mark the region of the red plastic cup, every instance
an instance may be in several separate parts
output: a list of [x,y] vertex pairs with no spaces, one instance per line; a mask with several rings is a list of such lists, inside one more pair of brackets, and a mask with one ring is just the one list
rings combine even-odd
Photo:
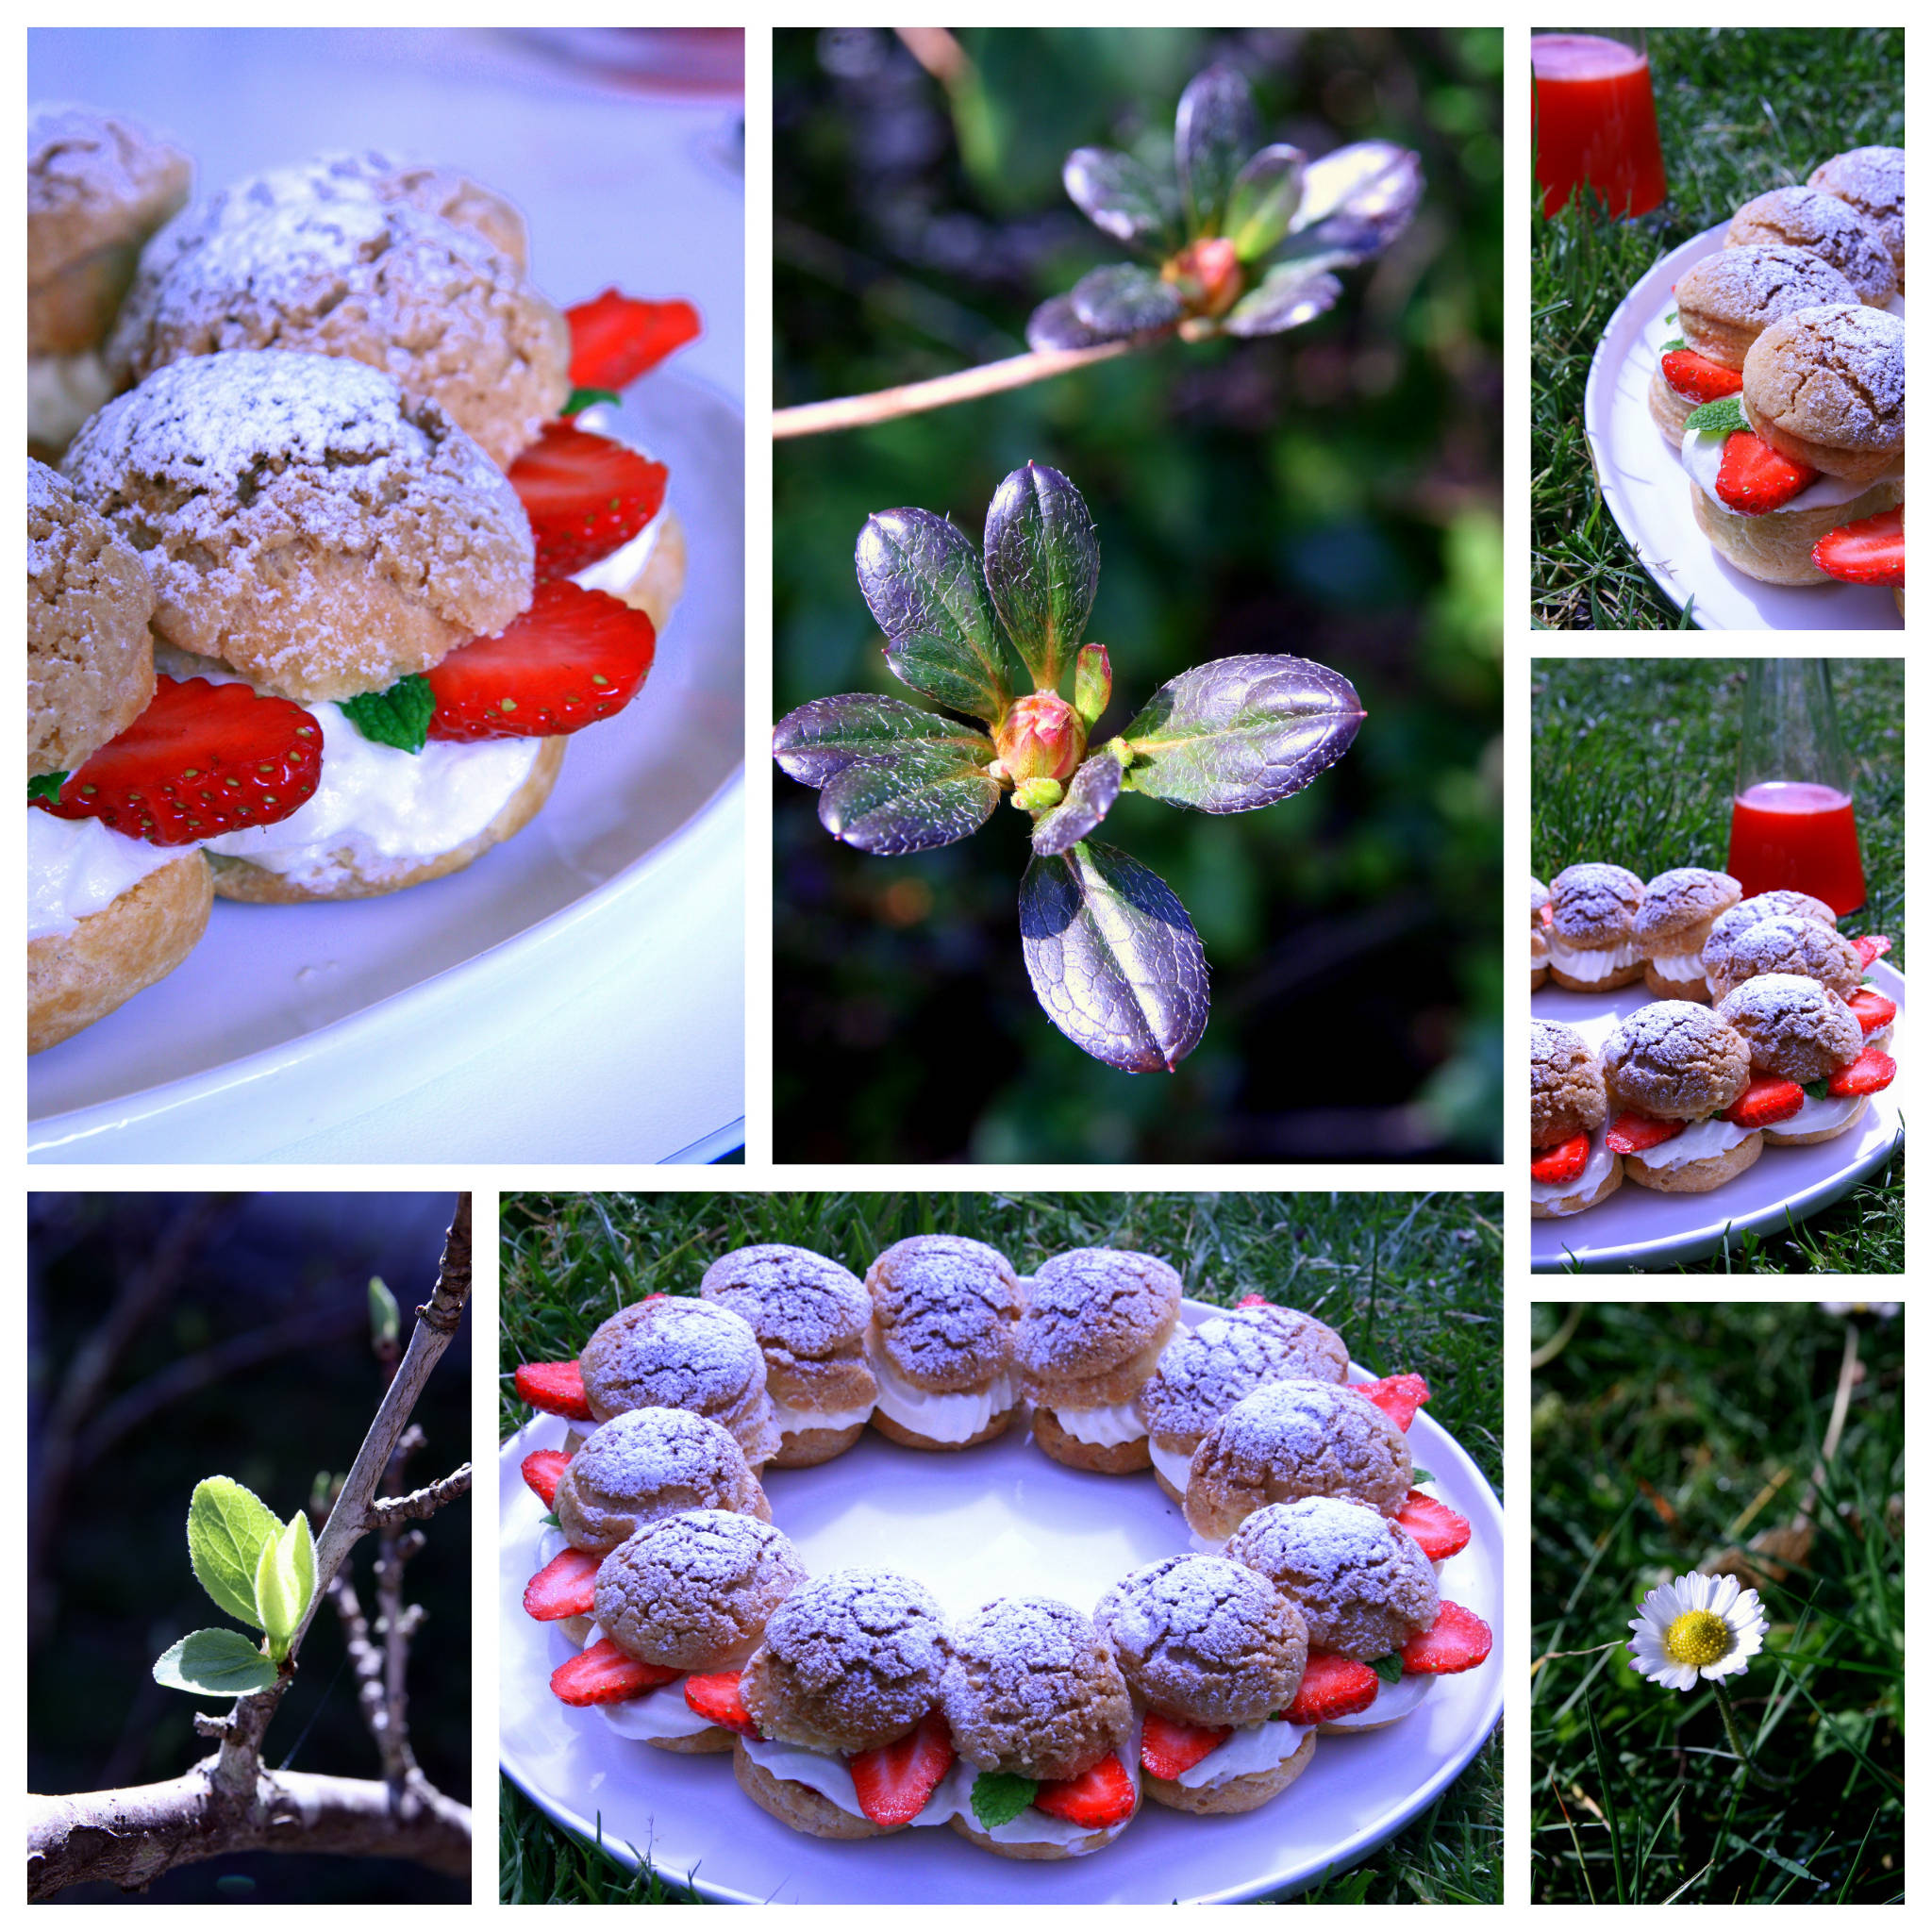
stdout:
[[1546,218],[1558,212],[1581,185],[1595,191],[1612,215],[1635,217],[1651,211],[1665,198],[1667,185],[1657,126],[1651,75],[1641,29],[1621,40],[1607,31],[1535,33],[1531,42],[1535,94],[1536,171]]

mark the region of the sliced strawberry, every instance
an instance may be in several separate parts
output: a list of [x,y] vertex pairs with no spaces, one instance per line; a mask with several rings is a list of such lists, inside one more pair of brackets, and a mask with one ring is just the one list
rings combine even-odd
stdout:
[[1732,1124],[1748,1129],[1761,1128],[1790,1118],[1802,1108],[1806,1096],[1802,1087],[1795,1082],[1774,1076],[1754,1076],[1741,1096],[1723,1117]]
[[591,1421],[577,1360],[520,1364],[515,1371],[515,1391],[520,1400],[544,1412],[577,1421]]
[[1690,350],[1680,348],[1664,353],[1661,358],[1661,370],[1668,386],[1681,396],[1701,404],[1741,391],[1741,371],[1729,369]]
[[1237,1308],[1243,1308],[1271,1306],[1266,1297],[1259,1294],[1249,1294],[1236,1304]]
[[686,1702],[692,1710],[713,1724],[756,1740],[761,1736],[742,1702],[740,1690],[741,1673],[735,1671],[692,1675],[686,1678],[684,1689]]
[[1410,1640],[1400,1652],[1405,1674],[1456,1674],[1477,1666],[1489,1656],[1494,1639],[1489,1625],[1471,1611],[1445,1599],[1434,1625]]
[[1410,1535],[1433,1562],[1455,1555],[1469,1544],[1473,1528],[1468,1521],[1437,1499],[1412,1488],[1394,1522]]
[[1855,1061],[1834,1074],[1827,1083],[1827,1093],[1834,1097],[1852,1097],[1877,1092],[1889,1087],[1897,1076],[1897,1065],[1893,1058],[1875,1048],[1866,1047]]
[[614,288],[566,311],[572,338],[571,381],[574,388],[619,391],[702,331],[697,310],[686,300],[649,302],[621,295]]
[[942,1712],[934,1709],[912,1732],[890,1744],[856,1755],[847,1761],[863,1815],[874,1824],[889,1827],[908,1824],[924,1807],[934,1790],[953,1765],[956,1756],[948,1725]]
[[288,818],[313,795],[321,774],[322,729],[315,718],[290,700],[258,694],[245,684],[157,676],[154,699],[129,727],[94,752],[61,786],[59,799],[36,798],[30,802],[64,820],[96,818],[117,832],[160,846],[183,845]]
[[1878,958],[1891,951],[1891,941],[1887,935],[1870,935],[1857,938],[1852,941],[1858,954],[1862,967],[1868,968]]
[[1872,988],[1866,987],[1858,990],[1847,1002],[1865,1034],[1870,1035],[1891,1024],[1897,1013],[1896,1004]]
[[1590,1149],[1590,1135],[1579,1132],[1562,1142],[1537,1155],[1533,1160],[1530,1170],[1533,1181],[1550,1184],[1565,1184],[1579,1178],[1587,1162]]
[[1418,1408],[1432,1398],[1424,1378],[1410,1372],[1368,1382],[1346,1385],[1350,1392],[1365,1398],[1388,1414],[1406,1434]]
[[1295,1698],[1283,1714],[1291,1724],[1312,1725],[1368,1709],[1374,1701],[1381,1685],[1376,1673],[1370,1665],[1333,1653],[1310,1650]]
[[1607,1144],[1611,1151],[1622,1155],[1640,1154],[1671,1140],[1685,1131],[1686,1122],[1657,1119],[1632,1109],[1620,1115],[1611,1124],[1607,1133]]
[[669,471],[627,446],[561,421],[546,425],[539,440],[518,458],[508,474],[530,521],[536,546],[537,580],[567,577],[609,555],[643,528],[662,506]]
[[558,1481],[570,1459],[568,1454],[559,1450],[539,1450],[525,1457],[519,1467],[526,1484],[547,1507],[554,1507]]
[[656,635],[650,618],[611,596],[559,580],[537,585],[532,607],[498,636],[477,639],[452,652],[426,675],[437,705],[427,731],[431,740],[458,741],[565,735],[617,713],[634,697],[653,661]]
[[679,1674],[676,1671],[632,1658],[607,1637],[561,1665],[550,1676],[550,1689],[565,1704],[581,1707],[613,1703],[635,1697],[673,1681]]
[[1141,1740],[1141,1765],[1149,1774],[1171,1782],[1201,1761],[1232,1734],[1232,1726],[1206,1726],[1151,1708],[1145,1715]]
[[1903,586],[1905,579],[1904,548],[1904,509],[1903,505],[1828,532],[1814,545],[1812,559],[1817,568],[1832,577],[1850,582]]
[[524,1609],[536,1621],[553,1621],[591,1614],[594,1602],[594,1583],[602,1558],[580,1550],[566,1549],[531,1578],[523,1596]]
[[1032,1802],[1039,1810],[1094,1830],[1108,1829],[1130,1817],[1136,1806],[1136,1795],[1127,1770],[1117,1755],[1111,1755],[1073,1779],[1041,1782]]
[[1725,506],[1742,515],[1759,515],[1782,508],[1817,478],[1818,472],[1783,456],[1747,430],[1737,430],[1727,437],[1721,460],[1715,493]]

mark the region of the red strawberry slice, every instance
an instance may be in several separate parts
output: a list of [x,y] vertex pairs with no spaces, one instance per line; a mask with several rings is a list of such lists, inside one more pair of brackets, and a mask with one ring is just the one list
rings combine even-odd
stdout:
[[574,388],[619,391],[701,332],[700,317],[691,303],[681,300],[653,302],[625,297],[613,288],[588,302],[566,310],[572,340],[571,381]]
[[1748,1129],[1761,1128],[1790,1118],[1802,1109],[1806,1096],[1802,1088],[1795,1082],[1774,1076],[1754,1076],[1741,1096],[1723,1117],[1732,1124]]
[[1782,455],[1747,430],[1737,430],[1726,439],[1715,491],[1722,503],[1741,515],[1759,515],[1782,508],[1816,479],[1819,473]]
[[37,798],[31,802],[65,820],[98,819],[115,831],[160,846],[183,845],[288,818],[313,795],[321,774],[322,730],[315,717],[287,699],[258,694],[247,684],[157,676],[153,701],[127,729],[95,751],[63,784],[58,800]]
[[526,1484],[547,1507],[554,1507],[558,1481],[570,1459],[568,1454],[559,1450],[539,1450],[525,1457],[519,1467]]
[[573,1420],[591,1421],[578,1362],[575,1359],[561,1362],[519,1364],[514,1374],[515,1391],[520,1400],[542,1411]]
[[1437,1499],[1412,1488],[1394,1522],[1410,1535],[1432,1561],[1441,1560],[1459,1552],[1469,1544],[1473,1528],[1468,1521]]
[[1895,1003],[1870,987],[1859,989],[1847,1002],[1865,1034],[1870,1035],[1889,1025],[1896,1016],[1897,1008]]
[[582,1551],[567,1548],[530,1579],[523,1597],[524,1609],[536,1621],[553,1621],[591,1614],[594,1602],[594,1583],[602,1558]]
[[1232,1734],[1232,1727],[1199,1725],[1170,1714],[1151,1709],[1145,1715],[1141,1741],[1141,1765],[1150,1775],[1171,1781],[1200,1762]]
[[1132,1816],[1137,1800],[1128,1772],[1117,1755],[1111,1755],[1073,1779],[1041,1782],[1032,1802],[1039,1810],[1094,1830],[1106,1830]]
[[692,1675],[686,1678],[684,1689],[686,1702],[692,1710],[713,1724],[756,1740],[761,1736],[744,1706],[740,1691],[741,1673],[735,1671]]
[[1405,1373],[1369,1382],[1345,1385],[1350,1392],[1367,1399],[1387,1413],[1404,1432],[1407,1431],[1419,1407],[1432,1398],[1424,1378],[1411,1373]]
[[1729,369],[1687,348],[1665,352],[1661,358],[1661,370],[1667,384],[1679,395],[1700,404],[1741,391],[1741,371]]
[[548,737],[572,733],[620,711],[638,691],[654,658],[656,635],[650,618],[613,597],[559,580],[537,585],[531,608],[498,636],[477,639],[453,652],[426,675],[436,704],[427,733],[432,740],[467,741],[510,737]]
[[508,473],[530,521],[536,546],[537,580],[568,577],[614,552],[646,525],[662,506],[669,471],[627,446],[564,422],[552,422]]
[[1868,968],[1878,958],[1891,951],[1891,941],[1887,935],[1872,935],[1854,939],[1853,943],[1859,956],[1861,966]]
[[1671,1140],[1683,1132],[1687,1124],[1681,1121],[1661,1120],[1633,1110],[1620,1114],[1607,1131],[1607,1144],[1613,1152],[1624,1155],[1640,1154]]
[[1411,1639],[1400,1651],[1405,1674],[1457,1674],[1477,1666],[1489,1656],[1493,1641],[1492,1632],[1484,1621],[1464,1607],[1444,1599],[1437,1622],[1427,1630]]
[[1834,1074],[1827,1083],[1827,1093],[1834,1097],[1852,1097],[1877,1092],[1889,1087],[1897,1076],[1897,1064],[1893,1058],[1875,1048],[1866,1047],[1855,1061]]
[[935,1789],[953,1765],[956,1755],[944,1714],[934,1709],[912,1732],[890,1744],[853,1756],[847,1762],[863,1814],[871,1823],[889,1827],[908,1824],[924,1807]]
[[1296,1696],[1284,1714],[1288,1722],[1302,1725],[1312,1725],[1365,1710],[1375,1701],[1381,1679],[1370,1665],[1332,1653],[1310,1650]]
[[1579,1177],[1587,1162],[1590,1147],[1590,1134],[1580,1132],[1558,1144],[1539,1154],[1532,1161],[1531,1172],[1533,1180],[1542,1183],[1566,1184]]
[[1262,1307],[1271,1306],[1266,1297],[1259,1294],[1251,1294],[1244,1297],[1236,1304],[1237,1308]]
[[672,1681],[679,1674],[676,1671],[631,1657],[607,1637],[561,1665],[550,1676],[550,1689],[566,1705],[584,1707],[618,1702],[639,1696]]
[[1817,568],[1832,577],[1850,582],[1903,586],[1905,579],[1904,550],[1904,509],[1903,505],[1828,532],[1814,545],[1812,559]]

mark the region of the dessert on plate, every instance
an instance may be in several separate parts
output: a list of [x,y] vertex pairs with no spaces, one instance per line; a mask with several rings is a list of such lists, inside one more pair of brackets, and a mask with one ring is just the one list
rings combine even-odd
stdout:
[[[1746,1039],[1754,1079],[1746,1098],[1755,1101],[1767,1143],[1774,1145],[1815,1144],[1848,1131],[1867,1110],[1871,1095],[1892,1084],[1897,1064],[1871,1039],[1859,1016],[1844,999],[1811,978],[1771,973],[1746,981],[1719,1003],[1717,1014]],[[1890,1002],[1882,1002],[1873,1015],[1889,1034]]]
[[1623,1177],[1623,1158],[1607,1144],[1605,1130],[1608,1104],[1598,1056],[1574,1028],[1542,1020],[1531,1020],[1531,1211],[1533,1219],[1566,1217],[1593,1207],[1618,1190]]
[[1648,881],[1633,928],[1644,961],[1644,984],[1657,997],[1707,1000],[1710,996],[1701,955],[1714,921],[1740,902],[1742,887],[1730,875],[1698,866],[1669,869]]
[[1763,1138],[1749,1111],[1736,1112],[1751,1083],[1750,1051],[1743,1038],[1707,1007],[1686,1000],[1663,1000],[1641,1007],[1617,1028],[1604,1048],[1601,1064],[1611,1119],[1606,1144],[1623,1158],[1625,1178],[1660,1192],[1708,1192],[1752,1166],[1762,1153]]
[[1599,862],[1584,862],[1566,867],[1551,881],[1549,976],[1558,986],[1573,991],[1608,991],[1631,984],[1643,976],[1643,958],[1635,934],[1635,922],[1643,898],[1643,882],[1623,866]]

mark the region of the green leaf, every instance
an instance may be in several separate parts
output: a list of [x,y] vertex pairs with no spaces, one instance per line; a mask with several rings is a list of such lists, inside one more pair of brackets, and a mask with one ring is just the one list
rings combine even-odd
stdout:
[[1200,941],[1179,900],[1153,872],[1116,849],[1082,842],[1061,856],[1032,858],[1021,886],[1020,906],[1023,952],[1036,995],[1055,1025],[1090,1056],[1130,1074],[1172,1069],[1198,1044],[1208,1017],[1208,972]]
[[1070,296],[1062,295],[1051,299],[1035,309],[1027,324],[1026,338],[1029,348],[1037,352],[1069,351],[1091,347],[1108,339],[1081,322],[1074,310]]
[[977,556],[968,538],[947,520],[913,508],[874,514],[860,532],[856,559],[859,585],[874,619],[887,637],[887,657],[894,673],[909,686],[948,708],[991,722],[1002,716],[1010,696],[1005,658]]
[[379,1276],[370,1278],[367,1293],[373,1344],[378,1347],[393,1344],[399,1337],[399,1309],[393,1294]]
[[1734,393],[1706,402],[1690,411],[1686,420],[1686,427],[1701,434],[1727,434],[1749,427],[1743,415],[1740,394]]
[[1186,308],[1180,293],[1152,270],[1130,264],[1117,264],[1093,271],[1077,282],[1068,298],[1076,319],[1101,340],[1112,340],[1173,325],[1180,320]]
[[1284,238],[1300,203],[1305,155],[1291,144],[1274,144],[1262,149],[1243,164],[1231,186],[1223,233],[1233,242],[1238,258],[1247,264],[1264,257]]
[[572,390],[558,415],[568,419],[597,404],[620,405],[623,396],[617,391],[600,389],[588,388]]
[[994,605],[1040,691],[1056,690],[1076,652],[1098,588],[1099,547],[1091,514],[1078,490],[1058,470],[1030,461],[1006,477],[988,509],[984,538],[985,577]]
[[1119,795],[1124,782],[1123,769],[1111,750],[1104,747],[1086,759],[1071,779],[1063,802],[1035,824],[1032,839],[1034,853],[1048,857],[1058,857],[1084,839],[1100,824]]
[[990,1830],[1011,1822],[1033,1802],[1039,1789],[1037,1781],[1013,1774],[988,1772],[979,1774],[974,1780],[970,1800],[972,1811],[982,1828]]
[[187,1530],[193,1574],[220,1608],[237,1619],[257,1628],[262,1627],[257,1612],[256,1577],[262,1549],[280,1534],[281,1523],[246,1487],[220,1475],[199,1483],[193,1491]]
[[1312,263],[1280,263],[1270,269],[1260,284],[1238,301],[1222,325],[1225,332],[1243,339],[1274,334],[1303,325],[1330,308],[1341,294],[1341,283]]
[[1423,192],[1424,179],[1418,156],[1385,142],[1367,142],[1345,146],[1309,164],[1304,175],[1302,202],[1291,225],[1290,253],[1297,258],[1318,259],[1323,266],[1345,266],[1378,255],[1406,227]]
[[1354,687],[1337,673],[1312,661],[1288,656],[1248,655],[1222,659],[1190,670],[1162,687],[1121,736],[1134,755],[1126,785],[1145,795],[1212,814],[1257,809],[1294,794],[1339,759],[1352,744],[1365,714]]
[[61,789],[70,774],[63,772],[56,772],[37,776],[30,776],[27,782],[27,796],[29,803],[40,798],[55,804],[58,802]]
[[1083,147],[1068,155],[1062,175],[1068,195],[1096,226],[1122,242],[1169,252],[1179,241],[1177,227],[1179,209],[1173,184],[1164,182],[1139,158],[1114,150]]
[[906,750],[949,747],[965,759],[987,764],[992,757],[991,741],[982,732],[954,720],[882,695],[846,694],[812,701],[787,715],[774,730],[774,758],[788,776],[814,788],[822,787],[853,763],[891,758]]
[[307,1514],[298,1510],[273,1541],[263,1547],[258,1565],[255,1592],[261,1624],[277,1653],[284,1649],[306,1615],[315,1589],[315,1550]]
[[1218,63],[1193,77],[1183,93],[1176,113],[1175,146],[1177,169],[1191,234],[1222,234],[1221,220],[1241,168],[1260,144],[1259,121],[1247,80],[1232,67]]
[[985,758],[966,758],[951,746],[909,749],[891,758],[853,763],[826,784],[820,794],[819,815],[827,831],[857,849],[879,856],[896,856],[941,847],[970,836],[991,815],[999,801],[1001,786],[985,773],[993,750],[990,741],[982,741]]
[[1391,1653],[1372,1660],[1371,1666],[1382,1683],[1391,1685],[1399,1682],[1404,1674],[1403,1661],[1399,1654]]
[[163,1653],[153,1667],[154,1679],[161,1686],[198,1695],[228,1699],[272,1689],[278,1678],[275,1663],[239,1632],[221,1627],[192,1632]]
[[365,740],[414,754],[421,752],[435,708],[435,696],[425,676],[410,674],[381,691],[366,692],[337,702]]

